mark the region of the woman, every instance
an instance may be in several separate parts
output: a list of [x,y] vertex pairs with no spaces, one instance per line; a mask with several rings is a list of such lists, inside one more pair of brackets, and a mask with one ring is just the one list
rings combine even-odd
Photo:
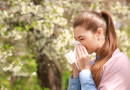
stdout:
[[[89,12],[85,12],[80,15],[75,21],[73,25],[74,36],[76,40],[78,40],[81,44],[76,46],[76,52],[78,64],[80,71],[79,71],[74,63],[72,65],[73,69],[73,73],[69,78],[69,85],[68,90],[130,90],[130,62],[128,58],[124,53],[120,52],[120,51],[117,45],[117,36],[115,30],[115,29],[112,18],[109,12],[107,11],[102,11],[99,13],[91,11]],[[96,58],[90,61],[90,58],[88,54],[94,53],[93,52],[97,53],[96,54]]]

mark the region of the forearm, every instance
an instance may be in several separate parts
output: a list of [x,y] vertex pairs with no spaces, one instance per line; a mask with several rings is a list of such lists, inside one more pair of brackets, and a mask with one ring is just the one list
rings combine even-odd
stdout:
[[77,78],[78,76],[79,78],[79,71],[75,70],[73,70],[73,79]]
[[80,89],[81,87],[79,77],[78,77],[74,79],[73,78],[72,79],[73,75],[74,74],[70,75],[69,80],[69,85],[68,90],[82,90]]
[[97,90],[97,88],[92,77],[91,71],[88,69],[86,70],[84,70],[79,73],[79,76],[81,84],[81,90]]

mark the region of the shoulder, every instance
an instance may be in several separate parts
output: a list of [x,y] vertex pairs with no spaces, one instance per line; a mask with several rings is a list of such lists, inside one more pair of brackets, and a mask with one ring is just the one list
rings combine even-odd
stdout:
[[128,56],[121,52],[119,53],[118,53],[110,58],[104,65],[103,67],[103,71],[108,73],[109,72],[114,72],[112,71],[117,72],[118,71],[123,72],[129,70],[130,70],[130,62],[128,57],[126,57]]
[[119,53],[118,53],[110,58],[104,65],[104,66],[108,66],[108,65],[116,63],[121,64],[125,63],[123,64],[127,63],[130,63],[129,59],[126,54],[125,54],[121,52]]

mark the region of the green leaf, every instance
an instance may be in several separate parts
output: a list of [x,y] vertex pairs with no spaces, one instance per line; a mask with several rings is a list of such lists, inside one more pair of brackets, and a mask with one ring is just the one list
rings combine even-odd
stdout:
[[25,28],[28,32],[29,31],[31,27],[31,26],[26,25]]
[[19,27],[19,26],[15,28],[19,31],[23,31],[25,29],[23,27]]
[[38,21],[34,21],[32,24],[33,27],[36,27],[38,23],[36,22]]

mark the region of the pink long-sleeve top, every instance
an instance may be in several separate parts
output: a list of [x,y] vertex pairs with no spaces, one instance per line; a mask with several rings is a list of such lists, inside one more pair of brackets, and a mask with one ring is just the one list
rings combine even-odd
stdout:
[[103,69],[103,74],[100,82],[98,88],[98,90],[130,90],[130,62],[128,58],[124,53],[120,52],[121,51],[117,48],[114,52],[111,58],[104,64]]

